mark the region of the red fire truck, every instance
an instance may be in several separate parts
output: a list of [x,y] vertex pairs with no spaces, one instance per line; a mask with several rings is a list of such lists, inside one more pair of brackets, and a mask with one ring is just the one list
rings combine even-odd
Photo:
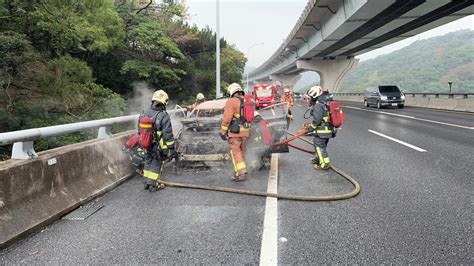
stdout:
[[258,85],[254,86],[253,91],[253,95],[255,100],[256,108],[258,109],[273,105],[276,103],[277,93],[276,86],[274,85],[270,85],[265,84],[261,85]]

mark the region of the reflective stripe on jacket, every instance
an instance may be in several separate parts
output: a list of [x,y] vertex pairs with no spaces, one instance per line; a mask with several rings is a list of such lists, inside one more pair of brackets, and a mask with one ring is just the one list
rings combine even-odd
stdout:
[[294,105],[294,100],[292,96],[290,95],[283,94],[285,95],[281,96],[281,102],[285,102],[289,104],[288,105],[289,107],[293,107]]
[[321,138],[332,138],[333,136],[333,128],[330,122],[329,113],[329,112],[326,106],[323,102],[316,102],[313,106],[311,110],[311,114],[313,118],[313,120],[311,124],[311,128],[313,128],[313,133]]
[[153,117],[156,115],[154,126],[154,130],[156,139],[155,140],[159,145],[160,150],[171,149],[175,149],[175,142],[170,118],[167,112],[158,108],[152,107],[144,111],[145,116]]

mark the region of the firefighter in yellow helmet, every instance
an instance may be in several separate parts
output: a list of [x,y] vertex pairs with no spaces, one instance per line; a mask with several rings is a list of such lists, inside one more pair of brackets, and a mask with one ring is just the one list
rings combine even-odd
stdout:
[[206,101],[205,97],[203,93],[198,93],[196,97],[196,99],[195,103],[191,104],[192,105],[187,106],[187,109],[191,111],[192,110],[193,110],[200,104],[205,101]]
[[318,170],[320,169],[325,170],[329,169],[330,165],[330,157],[326,150],[329,139],[333,137],[333,129],[330,122],[329,111],[327,105],[331,98],[325,97],[322,87],[318,86],[313,86],[306,93],[310,100],[312,122],[309,128],[311,134],[314,135],[313,143],[316,152],[316,156],[312,161],[314,168]]
[[244,92],[240,85],[234,82],[233,84],[229,85],[227,89],[230,97],[225,104],[223,118],[219,134],[223,140],[228,140],[233,165],[235,174],[233,175],[231,179],[236,182],[245,180],[247,176],[247,167],[245,161],[245,155],[246,147],[249,136],[249,129],[244,126],[243,120],[241,117],[241,105],[244,96]]
[[153,93],[151,106],[143,112],[142,116],[150,117],[154,121],[153,126],[153,133],[154,135],[152,144],[150,150],[148,150],[145,156],[145,162],[143,171],[143,175],[145,179],[145,190],[155,191],[164,187],[163,185],[158,185],[157,181],[161,177],[163,165],[163,161],[168,158],[174,158],[176,155],[174,137],[170,117],[166,111],[166,106],[169,99],[167,93],[161,89]]

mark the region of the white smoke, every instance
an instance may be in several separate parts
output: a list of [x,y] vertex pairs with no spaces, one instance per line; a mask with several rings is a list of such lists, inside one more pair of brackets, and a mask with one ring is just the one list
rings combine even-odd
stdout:
[[152,87],[152,86],[145,82],[134,82],[133,84],[132,82],[133,90],[133,91],[130,97],[129,97],[127,101],[128,109],[130,114],[135,114],[139,113],[143,110],[147,109],[150,106],[152,97],[155,90]]

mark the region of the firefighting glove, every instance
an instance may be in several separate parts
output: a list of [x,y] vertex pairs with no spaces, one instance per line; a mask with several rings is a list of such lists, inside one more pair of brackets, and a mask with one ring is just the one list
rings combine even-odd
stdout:
[[224,141],[228,139],[226,134],[223,134],[221,131],[219,134],[222,140],[224,140]]

